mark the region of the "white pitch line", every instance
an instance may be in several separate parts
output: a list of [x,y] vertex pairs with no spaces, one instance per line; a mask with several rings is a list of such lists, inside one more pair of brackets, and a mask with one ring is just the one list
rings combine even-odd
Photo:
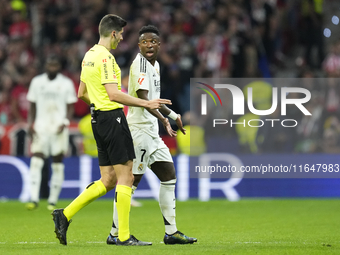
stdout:
[[236,242],[234,243],[243,244],[260,244],[263,242]]
[[[23,241],[19,242],[16,242],[11,244],[17,244],[21,245],[32,244],[56,244],[59,242],[32,242]],[[101,244],[106,242],[103,241],[89,241],[84,243],[91,244]],[[8,244],[10,243],[4,242],[0,242],[0,244]],[[81,243],[79,242],[71,242],[73,241],[69,242],[70,243]]]
[[27,242],[22,242],[12,243],[15,244],[53,244],[57,242],[29,242],[25,241]]
[[[301,244],[305,245],[312,244],[318,244],[320,243],[312,242],[276,242],[253,242],[250,241],[246,242],[222,242],[225,244],[264,244],[262,245],[271,244],[277,245],[288,244]],[[60,244],[56,241],[57,242],[34,242],[23,241],[19,242],[12,243],[4,242],[0,242],[0,245],[13,244],[23,245],[46,244]],[[102,244],[107,242],[101,241],[88,241],[83,243],[92,244]],[[76,241],[67,242],[70,244],[79,244],[84,242],[82,242]],[[164,242],[159,242],[162,243]],[[335,242],[338,243],[340,242]]]

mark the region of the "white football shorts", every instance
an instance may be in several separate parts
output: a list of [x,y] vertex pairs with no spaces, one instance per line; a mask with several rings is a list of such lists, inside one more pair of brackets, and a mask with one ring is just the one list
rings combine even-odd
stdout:
[[43,153],[45,157],[52,156],[56,156],[62,153],[63,154],[65,155],[68,149],[69,139],[69,132],[67,128],[64,128],[62,132],[59,134],[42,133],[38,133],[38,132],[33,135],[33,139],[31,145],[31,153]]
[[133,174],[144,174],[147,167],[151,168],[151,165],[155,162],[173,162],[169,149],[165,144],[163,140],[158,135],[154,137],[146,133],[141,129],[131,129],[131,133],[133,140],[136,158],[133,161],[133,166],[132,170]]

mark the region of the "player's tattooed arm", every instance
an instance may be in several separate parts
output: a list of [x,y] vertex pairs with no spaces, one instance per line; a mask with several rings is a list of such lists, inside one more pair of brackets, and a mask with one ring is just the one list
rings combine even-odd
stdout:
[[74,105],[73,103],[71,104],[67,104],[67,119],[70,120],[71,120],[74,114]]

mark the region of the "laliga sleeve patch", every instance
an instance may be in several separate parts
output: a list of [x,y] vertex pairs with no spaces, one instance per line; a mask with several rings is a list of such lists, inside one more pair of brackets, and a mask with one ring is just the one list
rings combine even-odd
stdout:
[[138,84],[141,85],[142,85],[142,84],[144,80],[144,78],[139,78],[138,80]]

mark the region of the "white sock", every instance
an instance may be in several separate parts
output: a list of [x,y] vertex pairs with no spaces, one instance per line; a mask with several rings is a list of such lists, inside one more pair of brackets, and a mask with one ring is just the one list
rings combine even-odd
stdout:
[[[113,209],[113,219],[112,228],[110,232],[111,235],[114,236],[118,236],[118,213],[117,211],[115,199],[114,198]],[[133,185],[132,188],[132,195],[133,195],[135,191],[137,188],[137,187]]]
[[173,234],[177,231],[176,222],[176,210],[175,189],[176,179],[174,179],[169,181],[163,182],[162,181],[160,185],[159,198],[159,205],[163,216],[165,227],[165,232],[169,235]]
[[31,198],[30,198],[32,202],[39,202],[40,192],[41,181],[42,175],[42,169],[44,165],[44,161],[42,158],[33,156],[31,159],[30,164],[30,192]]
[[52,174],[50,182],[50,192],[48,200],[49,205],[50,204],[57,204],[58,200],[62,187],[62,186],[64,179],[64,164],[62,163],[52,163],[51,166],[52,170]]

